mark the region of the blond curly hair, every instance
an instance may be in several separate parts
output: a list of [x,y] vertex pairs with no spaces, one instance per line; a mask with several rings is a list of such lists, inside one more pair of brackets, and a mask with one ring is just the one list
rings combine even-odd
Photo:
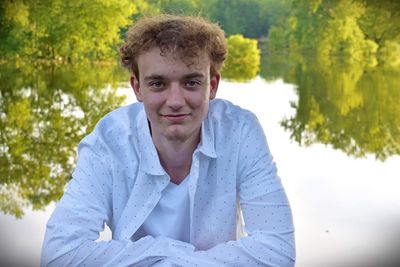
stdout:
[[227,45],[224,32],[219,26],[208,21],[201,17],[185,16],[180,16],[163,14],[151,17],[144,17],[132,25],[127,32],[125,42],[120,48],[120,57],[122,65],[139,78],[137,59],[140,54],[155,47],[159,47],[161,55],[173,55],[178,57],[187,65],[193,64],[200,52],[205,51],[209,56],[211,64],[210,69],[211,77],[221,70],[224,61],[227,56]]

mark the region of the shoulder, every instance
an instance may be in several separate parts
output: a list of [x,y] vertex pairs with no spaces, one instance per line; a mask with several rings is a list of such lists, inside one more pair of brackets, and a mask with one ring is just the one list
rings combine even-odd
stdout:
[[256,115],[252,112],[239,106],[234,104],[228,100],[220,99],[215,99],[210,101],[210,105],[209,110],[208,119],[214,123],[220,123],[226,125],[228,124],[234,127],[239,127],[253,124],[258,122]]
[[250,111],[245,109],[226,100],[220,99],[217,99],[210,101],[209,112],[204,124],[204,132],[210,136],[210,139],[214,140],[214,143],[218,153],[232,153],[225,150],[234,149],[250,138],[247,136],[256,134],[258,139],[263,136],[264,132],[255,114]]
[[82,140],[82,142],[97,142],[101,141],[102,143],[110,145],[112,143],[119,142],[125,139],[129,136],[136,133],[137,124],[141,117],[144,116],[144,109],[142,103],[134,103],[116,109],[110,112],[103,117],[96,125],[93,131]]
[[108,131],[114,128],[123,128],[128,130],[133,127],[136,127],[136,123],[140,115],[140,113],[144,111],[143,104],[141,103],[134,103],[119,108],[112,111],[104,116],[99,122],[96,127],[103,131],[105,130]]

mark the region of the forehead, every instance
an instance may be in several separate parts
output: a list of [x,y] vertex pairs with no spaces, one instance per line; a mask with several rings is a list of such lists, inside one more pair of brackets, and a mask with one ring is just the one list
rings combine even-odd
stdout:
[[210,71],[210,60],[208,56],[205,51],[199,51],[195,57],[186,58],[182,57],[179,53],[162,53],[158,46],[147,51],[142,52],[138,57],[137,61],[139,73],[143,74],[151,72],[161,74],[159,73],[164,73],[175,72],[173,73],[181,72],[183,73],[193,71],[200,71],[205,73]]

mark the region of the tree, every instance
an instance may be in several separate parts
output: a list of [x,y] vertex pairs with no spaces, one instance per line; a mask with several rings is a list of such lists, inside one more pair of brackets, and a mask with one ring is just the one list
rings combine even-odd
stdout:
[[115,70],[115,65],[64,65],[0,64],[0,122],[0,187],[0,209],[5,213],[9,213],[21,218],[25,208],[39,209],[60,198],[63,193],[65,184],[69,180],[76,161],[76,146],[83,137],[92,130],[95,124],[104,114],[121,105],[123,98],[117,95],[116,90],[119,81],[126,79],[122,73]]
[[212,12],[212,18],[219,22],[221,26],[225,31],[227,35],[241,34],[247,37],[256,38],[267,35],[268,23],[268,18],[264,12],[264,1],[258,0],[252,0],[248,1],[240,0],[218,0]]
[[241,35],[232,35],[227,39],[228,47],[228,57],[223,68],[222,72],[222,76],[227,79],[238,81],[246,81],[255,78],[259,70],[260,62],[260,51],[257,46],[257,40],[246,38]]
[[290,118],[283,119],[281,124],[287,131],[291,132],[291,137],[300,144],[306,146],[316,143],[322,143],[343,151],[347,154],[357,157],[362,157],[370,154],[374,155],[377,159],[384,160],[391,156],[400,154],[400,111],[398,104],[400,100],[400,92],[396,89],[400,87],[399,69],[382,66],[371,67],[365,64],[344,62],[334,58],[329,62],[315,58],[303,58],[297,65],[292,65],[293,70],[287,72],[291,75],[292,82],[298,85],[297,90],[299,97],[298,103],[292,103],[292,107],[296,110],[296,114]]
[[89,58],[94,59],[105,58],[115,55],[116,46],[120,41],[120,29],[130,24],[130,16],[136,12],[136,7],[130,0],[104,0],[82,1],[42,0],[28,1],[22,0],[0,2],[0,24],[5,27],[0,32],[1,39],[0,50],[9,55],[29,56],[37,58],[54,59],[70,59]]
[[287,21],[285,27],[273,27],[270,31],[269,40],[270,50],[275,51],[287,48],[291,51],[318,55],[319,57],[344,56],[349,61],[376,61],[377,56],[381,63],[397,65],[400,60],[400,55],[396,52],[400,43],[400,5],[398,1],[386,0],[378,2],[370,0],[356,0],[352,1],[338,0],[299,0],[293,2],[291,16]]
[[355,59],[360,60],[369,55],[374,55],[377,49],[377,45],[372,41],[366,39],[364,34],[358,24],[358,19],[365,13],[365,5],[360,1],[347,1],[343,0],[335,1],[326,0],[312,1],[301,0],[295,2],[293,11],[294,17],[294,27],[292,31],[292,47],[297,47],[303,50],[313,51],[320,56],[344,55],[350,59]]
[[383,64],[395,66],[400,66],[400,1],[386,0],[375,2],[377,1],[366,0],[366,11],[359,21],[360,28],[362,29],[368,39],[373,41],[379,45],[378,55],[379,54],[378,60]]
[[358,23],[360,27],[365,34],[367,38],[375,42],[380,46],[383,46],[385,41],[390,40],[396,40],[400,43],[400,2],[395,0],[383,0],[378,2],[370,0],[365,0],[366,9],[363,15],[359,20]]

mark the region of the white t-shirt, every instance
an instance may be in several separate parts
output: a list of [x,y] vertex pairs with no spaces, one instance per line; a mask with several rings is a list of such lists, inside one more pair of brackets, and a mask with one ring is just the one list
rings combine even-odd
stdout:
[[190,202],[188,184],[189,177],[186,177],[179,185],[170,182],[166,188],[162,191],[162,195],[160,200],[156,206],[149,215],[143,224],[133,236],[132,239],[137,240],[147,235],[155,237],[159,236],[163,236],[186,242],[190,242]]

